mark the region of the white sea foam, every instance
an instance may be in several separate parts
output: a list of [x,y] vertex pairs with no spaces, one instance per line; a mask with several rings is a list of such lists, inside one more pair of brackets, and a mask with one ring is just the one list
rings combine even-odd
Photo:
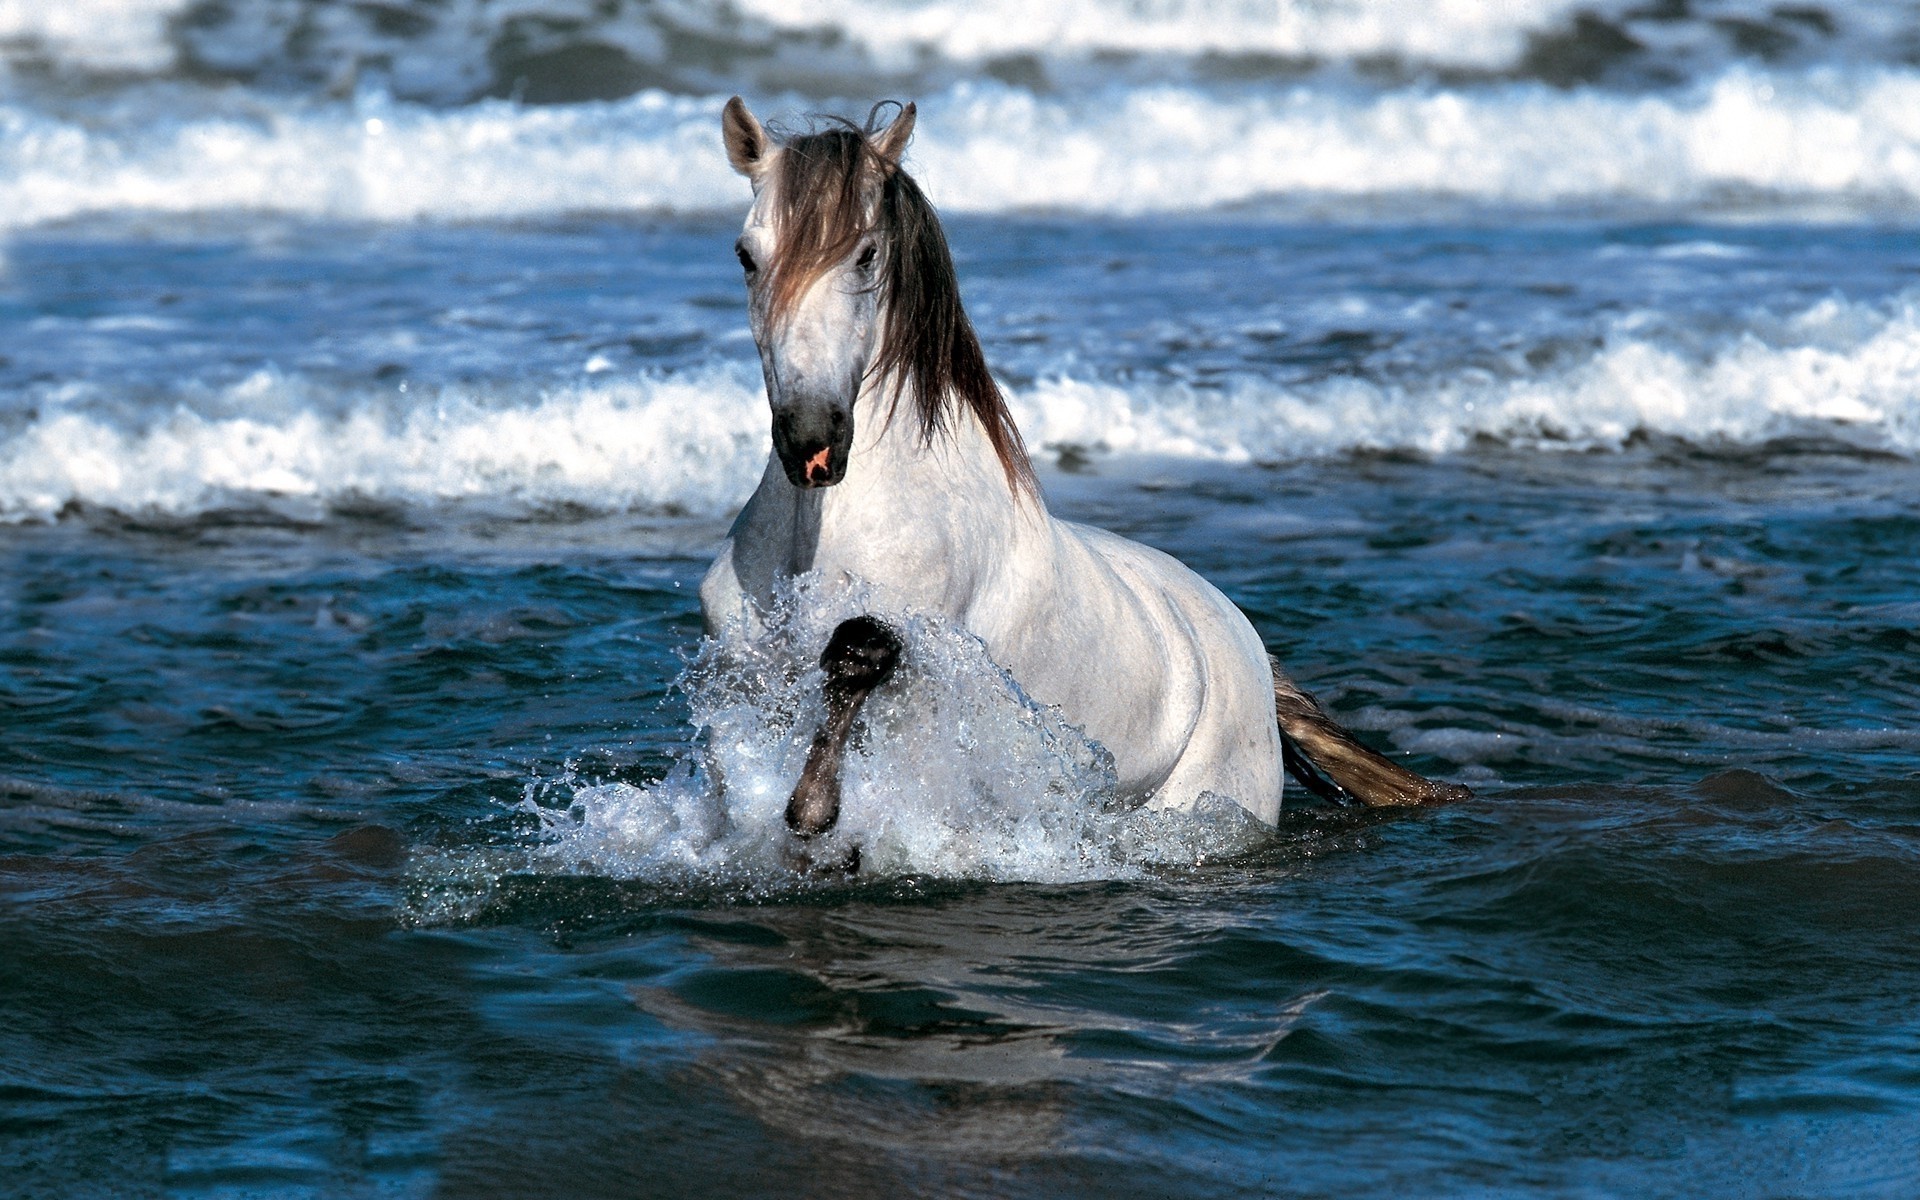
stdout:
[[173,66],[175,54],[166,36],[168,22],[187,8],[191,0],[0,0],[0,47],[8,43],[54,61],[95,70],[153,72]]
[[1591,359],[1551,373],[1501,380],[1479,376],[1435,378],[1414,384],[1387,384],[1356,378],[1333,379],[1302,388],[1277,388],[1249,378],[1214,390],[1172,383],[1159,387],[1057,378],[1015,398],[1031,442],[1229,461],[1280,461],[1364,449],[1405,449],[1437,454],[1458,450],[1480,437],[1540,448],[1617,448],[1638,432],[1661,434],[1703,443],[1751,444],[1814,431],[1841,436],[1864,446],[1906,454],[1920,453],[1920,298],[1910,293],[1886,306],[1828,300],[1771,327],[1747,332],[1703,358],[1627,332],[1616,332]]
[[1449,195],[1498,204],[1639,203],[1690,205],[1743,194],[1837,199],[1872,209],[1920,204],[1920,72],[1885,70],[1788,74],[1734,69],[1692,90],[1661,94],[1563,91],[1529,83],[1475,89],[1407,88],[1376,92],[1305,86],[1231,99],[1183,87],[1152,87],[1065,100],[999,87],[961,86],[931,111],[914,159],[939,203],[970,211],[1038,206],[1140,213],[1206,207],[1271,196]]
[[[102,123],[63,118],[23,104],[0,105],[0,219],[17,226],[91,212],[193,212],[251,210],[310,217],[368,220],[508,218],[582,211],[710,210],[740,204],[744,193],[717,147],[717,103],[651,93],[617,104],[531,109],[500,102],[444,111],[368,98],[351,105],[262,99],[223,114]],[[165,89],[157,89],[159,111],[166,112]]]
[[766,411],[755,373],[718,369],[681,376],[600,381],[513,402],[455,392],[409,401],[387,394],[366,397],[343,408],[301,378],[264,370],[233,389],[157,415],[137,427],[85,406],[52,405],[0,445],[0,519],[44,519],[77,502],[134,512],[192,513],[263,495],[319,503],[356,495],[416,503],[496,497],[529,505],[568,503],[603,509],[646,507],[722,513],[745,498],[765,461]]
[[[191,399],[136,423],[98,402],[43,395],[36,415],[0,438],[0,520],[48,519],[75,502],[122,510],[190,514],[264,495],[311,503],[365,496],[416,504],[489,498],[533,507],[564,503],[599,511],[662,508],[722,516],[745,499],[766,463],[767,414],[756,369],[745,364],[669,375],[628,377],[602,371],[573,386],[524,397],[447,390],[431,396],[341,398],[300,377],[263,371],[232,390]],[[1504,379],[1450,374],[1393,384],[1345,376],[1288,387],[1245,374],[1215,389],[1133,378],[1126,384],[1062,375],[1016,391],[1011,400],[1028,443],[1119,456],[1160,456],[1224,462],[1283,461],[1377,448],[1447,454],[1482,438],[1541,448],[1610,448],[1646,431],[1712,445],[1821,433],[1895,453],[1920,454],[1920,293],[1877,304],[1829,299],[1787,319],[1762,321],[1710,352],[1677,349],[1622,323],[1590,358],[1546,373]]]
[[[1175,85],[1107,89],[1094,94],[1041,95],[999,84],[963,84],[926,99],[911,162],[940,206],[981,213],[1042,208],[1118,213],[1188,211],[1276,196],[1315,199],[1442,195],[1498,205],[1711,205],[1735,198],[1814,203],[1863,216],[1920,209],[1920,70],[1874,68],[1773,72],[1735,68],[1691,89],[1653,94],[1557,90],[1530,83],[1477,88],[1409,87],[1377,91],[1319,85],[1233,94]],[[17,226],[90,212],[261,210],[311,217],[363,220],[516,218],[580,211],[707,211],[742,207],[746,189],[725,164],[716,133],[719,99],[647,93],[617,103],[531,109],[495,101],[447,111],[370,98],[344,104],[253,98],[215,115],[173,115],[160,92],[149,115],[100,121],[63,117],[20,103],[0,104],[0,220]]]
[[[1694,0],[1677,13],[1631,0],[821,0],[801,6],[774,0],[635,0],[617,5],[585,0],[406,0],[380,5],[342,5],[329,0],[224,0],[216,6],[180,0],[0,0],[0,54],[54,66],[164,76],[185,65],[194,71],[336,89],[356,77],[382,78],[401,95],[453,102],[512,85],[527,56],[588,47],[622,56],[642,76],[711,79],[731,69],[749,91],[755,78],[874,79],[1041,69],[1056,81],[1169,74],[1213,60],[1279,59],[1297,64],[1390,63],[1492,73],[1554,66],[1532,61],[1543,44],[1584,43],[1586,55],[1656,62],[1652,77],[1695,76],[1756,52],[1807,62],[1898,61],[1913,32],[1913,8],[1901,0],[1852,0],[1847,4],[1788,6],[1765,0]],[[697,63],[683,52],[689,34],[705,44]]]
[[917,0],[906,5],[879,0],[824,0],[801,7],[772,0],[740,0],[739,9],[777,27],[791,30],[830,29],[865,45],[881,65],[904,71],[929,54],[974,61],[1021,54],[1046,55],[1115,51],[1187,55],[1205,53],[1260,54],[1305,59],[1398,57],[1461,66],[1496,67],[1510,63],[1525,50],[1528,34],[1556,27],[1583,4],[1578,0],[1377,0],[1367,3],[1314,0],[1114,0]]
[[[1147,863],[1190,863],[1240,850],[1261,837],[1263,827],[1236,805],[1220,800],[1186,814],[1117,808],[1112,759],[1060,716],[1028,698],[973,636],[927,615],[893,615],[906,647],[895,680],[870,699],[844,765],[842,809],[836,827],[806,850],[815,864],[839,863],[856,847],[863,873],[1057,882],[1134,875]],[[868,599],[806,579],[777,604],[765,635],[732,651],[709,641],[687,676],[689,699],[706,748],[654,786],[561,784],[529,802],[545,833],[532,867],[669,881],[691,878],[764,885],[790,880],[796,864],[783,812],[823,713],[817,655],[838,621],[875,610]]]

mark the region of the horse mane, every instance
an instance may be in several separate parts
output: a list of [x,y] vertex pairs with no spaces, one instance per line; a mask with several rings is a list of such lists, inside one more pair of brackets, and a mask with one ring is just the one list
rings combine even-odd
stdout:
[[[885,318],[877,354],[868,371],[892,392],[888,421],[896,415],[903,397],[911,398],[928,446],[947,430],[954,408],[961,405],[980,422],[1016,496],[1039,493],[1033,467],[1004,395],[990,375],[979,340],[962,306],[950,250],[935,211],[911,176],[874,146],[876,120],[885,105],[876,105],[865,128],[837,119],[829,128],[787,138],[778,168],[777,216],[782,245],[769,269],[770,318],[777,323],[820,276],[851,253],[869,232],[881,232],[886,256],[874,286],[881,289]],[[869,210],[870,187],[877,180],[880,185],[877,213]]]

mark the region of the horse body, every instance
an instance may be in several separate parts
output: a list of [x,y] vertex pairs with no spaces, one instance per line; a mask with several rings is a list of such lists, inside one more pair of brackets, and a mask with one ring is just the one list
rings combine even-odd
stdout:
[[858,583],[883,610],[935,612],[972,632],[1038,703],[1054,705],[1113,754],[1123,799],[1187,808],[1208,792],[1237,801],[1269,824],[1278,819],[1283,770],[1267,655],[1251,624],[1223,595],[1173,558],[1104,531],[1057,520],[1038,501],[1009,489],[1000,461],[975,423],[957,423],[950,436],[929,445],[905,419],[887,420],[887,398],[872,384],[862,389],[854,408],[856,438],[844,478],[832,488],[796,488],[775,459],[739,517],[700,590],[708,630],[718,636],[737,617],[748,635],[782,579],[814,570],[827,582]]
[[[1415,803],[1465,794],[1420,778],[1358,744],[1272,663],[1250,622],[1226,597],[1175,559],[1107,532],[1054,519],[1043,504],[1020,435],[961,306],[950,254],[931,206],[899,163],[915,117],[911,104],[885,130],[841,126],[776,145],[736,97],[722,115],[730,161],[752,181],[755,199],[735,250],[747,275],[749,316],[771,403],[773,456],[700,590],[709,634],[752,636],[781,581],[815,571],[826,584],[856,587],[880,610],[935,613],[974,633],[1035,701],[1055,706],[1113,755],[1122,799],[1184,809],[1215,793],[1272,824],[1279,815],[1284,769],[1321,795],[1373,804]],[[869,616],[842,622],[823,656],[828,713],[788,810],[789,825],[804,838],[831,828],[839,808],[838,764],[865,697],[891,677],[902,643],[884,622]]]

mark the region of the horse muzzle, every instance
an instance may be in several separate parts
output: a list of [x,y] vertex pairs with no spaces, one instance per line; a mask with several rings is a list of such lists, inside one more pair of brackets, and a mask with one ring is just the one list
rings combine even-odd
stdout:
[[798,488],[817,488],[833,486],[844,479],[849,464],[853,433],[852,411],[837,406],[777,411],[773,421],[773,444],[789,482]]

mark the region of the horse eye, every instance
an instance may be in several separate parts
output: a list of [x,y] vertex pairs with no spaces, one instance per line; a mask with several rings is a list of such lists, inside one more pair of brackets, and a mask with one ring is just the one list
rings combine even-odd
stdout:
[[862,272],[868,272],[872,269],[877,253],[877,247],[871,243],[863,248],[856,262],[856,268]]
[[737,256],[745,272],[752,274],[757,270],[757,265],[752,256],[743,244],[736,243],[735,248]]

